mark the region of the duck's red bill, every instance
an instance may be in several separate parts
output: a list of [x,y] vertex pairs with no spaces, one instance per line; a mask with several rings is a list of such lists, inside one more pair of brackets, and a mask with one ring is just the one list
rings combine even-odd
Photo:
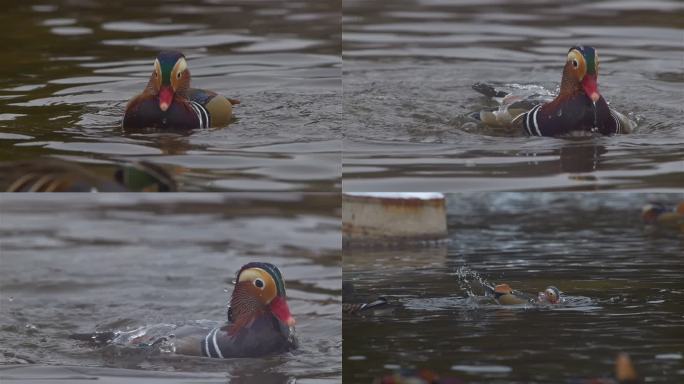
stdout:
[[159,106],[162,111],[166,111],[169,107],[171,104],[173,99],[174,93],[171,87],[165,86],[160,89],[159,96]]
[[295,321],[290,312],[286,299],[280,296],[276,296],[271,302],[270,306],[273,314],[282,322],[290,326],[294,326]]
[[594,75],[586,75],[582,81],[582,85],[585,92],[588,97],[594,102],[598,101],[600,97],[598,90],[597,83],[597,77]]

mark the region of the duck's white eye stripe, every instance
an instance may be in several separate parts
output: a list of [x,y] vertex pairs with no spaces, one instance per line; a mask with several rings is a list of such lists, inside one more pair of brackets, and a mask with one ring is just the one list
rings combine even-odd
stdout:
[[179,73],[185,71],[187,68],[187,63],[185,59],[181,57],[177,62],[176,65],[176,71]]

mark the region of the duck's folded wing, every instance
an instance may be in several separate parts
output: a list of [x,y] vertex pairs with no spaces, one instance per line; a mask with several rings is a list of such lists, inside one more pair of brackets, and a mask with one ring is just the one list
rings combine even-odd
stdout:
[[616,124],[617,128],[616,133],[619,134],[624,134],[633,132],[636,127],[636,122],[632,121],[628,117],[624,115],[612,108],[609,108],[611,116],[614,120]]

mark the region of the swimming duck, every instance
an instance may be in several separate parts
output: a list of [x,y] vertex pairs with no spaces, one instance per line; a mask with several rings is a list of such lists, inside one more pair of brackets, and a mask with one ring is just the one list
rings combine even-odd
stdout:
[[[483,112],[475,116],[488,125],[497,126],[511,126],[532,136],[557,136],[569,134],[575,132],[597,132],[604,135],[611,135],[631,132],[635,125],[623,115],[611,108],[598,90],[598,77],[599,61],[597,52],[592,46],[573,46],[568,52],[562,76],[559,94],[551,102],[536,105],[528,111],[506,108],[493,112]],[[492,94],[491,88],[478,83],[472,88],[488,96],[509,97],[504,93],[496,92]]]
[[[148,333],[139,329],[123,332],[107,332],[92,334],[77,334],[70,336],[78,340],[91,342],[99,345],[113,343],[147,348],[167,344],[173,345],[170,349],[179,354],[218,358],[257,357],[290,351],[299,347],[295,332],[295,321],[291,314],[287,301],[284,281],[278,268],[271,263],[252,262],[242,266],[238,272],[227,313],[227,322],[212,329],[195,325],[171,326],[163,325],[147,327]],[[168,333],[160,336],[151,331],[156,328],[164,330]]]
[[123,128],[137,129],[148,128],[153,128],[177,130],[226,126],[232,117],[232,105],[239,104],[238,100],[230,99],[211,91],[191,88],[191,78],[186,59],[182,53],[174,51],[160,52],[154,62],[154,69],[147,85],[143,92],[130,100],[126,107],[122,123]]
[[664,204],[657,202],[649,203],[642,207],[641,216],[643,222],[648,226],[667,228],[679,229],[684,233],[684,201],[683,201],[673,208],[667,208]]
[[641,384],[643,382],[637,373],[628,354],[626,353],[619,353],[615,360],[614,377],[572,380],[568,383],[575,384]]
[[539,292],[536,297],[522,292],[511,289],[510,285],[503,283],[505,284],[499,284],[494,287],[487,285],[483,285],[488,294],[492,295],[497,302],[502,305],[538,304],[557,304],[562,301],[560,292],[556,287],[552,286],[547,287],[543,292]]
[[343,313],[353,314],[357,314],[379,308],[387,305],[387,301],[384,297],[380,297],[372,302],[366,303],[343,303]]
[[133,191],[158,192],[177,191],[177,185],[170,173],[158,165],[144,161],[117,165],[113,173],[109,173],[108,177],[93,173],[78,164],[52,158],[48,159],[40,159],[0,164],[0,190],[7,192],[118,192]]
[[369,302],[360,302],[361,300],[356,296],[354,287],[352,283],[348,281],[343,281],[343,302],[342,313],[357,314],[376,309],[381,308],[387,305],[387,300],[383,297],[379,297],[373,301]]

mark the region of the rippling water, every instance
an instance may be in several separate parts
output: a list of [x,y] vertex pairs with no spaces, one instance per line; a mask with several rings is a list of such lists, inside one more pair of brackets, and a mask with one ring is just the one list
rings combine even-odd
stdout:
[[[344,280],[354,283],[356,300],[384,295],[391,304],[391,310],[365,316],[345,316],[343,324],[344,348],[343,366],[345,381],[365,382],[398,368],[430,368],[444,375],[464,378],[470,383],[561,383],[571,379],[609,376],[612,372],[615,356],[621,351],[630,353],[638,371],[651,383],[672,383],[680,381],[684,374],[684,341],[681,337],[684,287],[684,235],[676,232],[644,230],[639,218],[640,206],[651,199],[675,204],[682,195],[609,194],[454,194],[449,196],[448,210],[449,244],[434,247],[375,250],[353,248],[344,250]],[[490,283],[506,283],[521,291],[535,293],[552,284],[562,290],[567,302],[557,307],[514,306],[504,307],[476,300],[481,295],[476,276]]]
[[[179,194],[172,196],[109,195],[105,196],[16,197],[4,195],[0,200],[0,381],[7,383],[41,377],[46,380],[95,378],[111,383],[132,380],[139,383],[174,382],[259,383],[336,383],[341,381],[341,283],[339,195],[260,194],[242,195],[203,194],[199,195]],[[290,353],[259,359],[210,359],[169,354],[150,355],[139,349],[118,347],[92,348],[69,338],[72,333],[129,329],[161,323],[178,324],[200,320],[223,321],[235,274],[242,264],[257,260],[270,262],[279,266],[286,282],[290,308],[296,319],[300,348]]]
[[[339,55],[339,4],[335,2],[279,1],[240,2],[207,0],[200,2],[167,1],[111,2],[63,1],[40,3],[11,1],[5,8],[0,20],[10,31],[5,40],[10,47],[0,65],[0,161],[26,160],[41,156],[56,156],[83,163],[97,171],[99,163],[145,159],[165,166],[175,173],[183,190],[303,190],[330,191],[340,187],[341,113],[341,59]],[[195,87],[210,89],[243,102],[233,110],[237,118],[228,127],[193,131],[183,135],[167,133],[153,134],[124,133],[120,126],[126,102],[145,87],[157,52],[169,49],[182,50],[187,56]]]
[[[538,1],[452,1],[430,0],[367,1],[348,0],[343,5],[344,104],[345,128],[344,161],[344,190],[371,191],[544,189],[549,190],[606,189],[659,189],[682,188],[684,177],[684,128],[680,118],[684,101],[682,54],[684,5],[674,1],[584,1],[578,2]],[[596,46],[601,60],[599,89],[613,107],[639,123],[635,133],[623,136],[576,139],[531,138],[501,133],[484,127],[467,116],[473,112],[496,109],[498,105],[470,88],[478,81],[515,89],[534,87],[547,96],[556,93],[568,49],[577,43]]]

